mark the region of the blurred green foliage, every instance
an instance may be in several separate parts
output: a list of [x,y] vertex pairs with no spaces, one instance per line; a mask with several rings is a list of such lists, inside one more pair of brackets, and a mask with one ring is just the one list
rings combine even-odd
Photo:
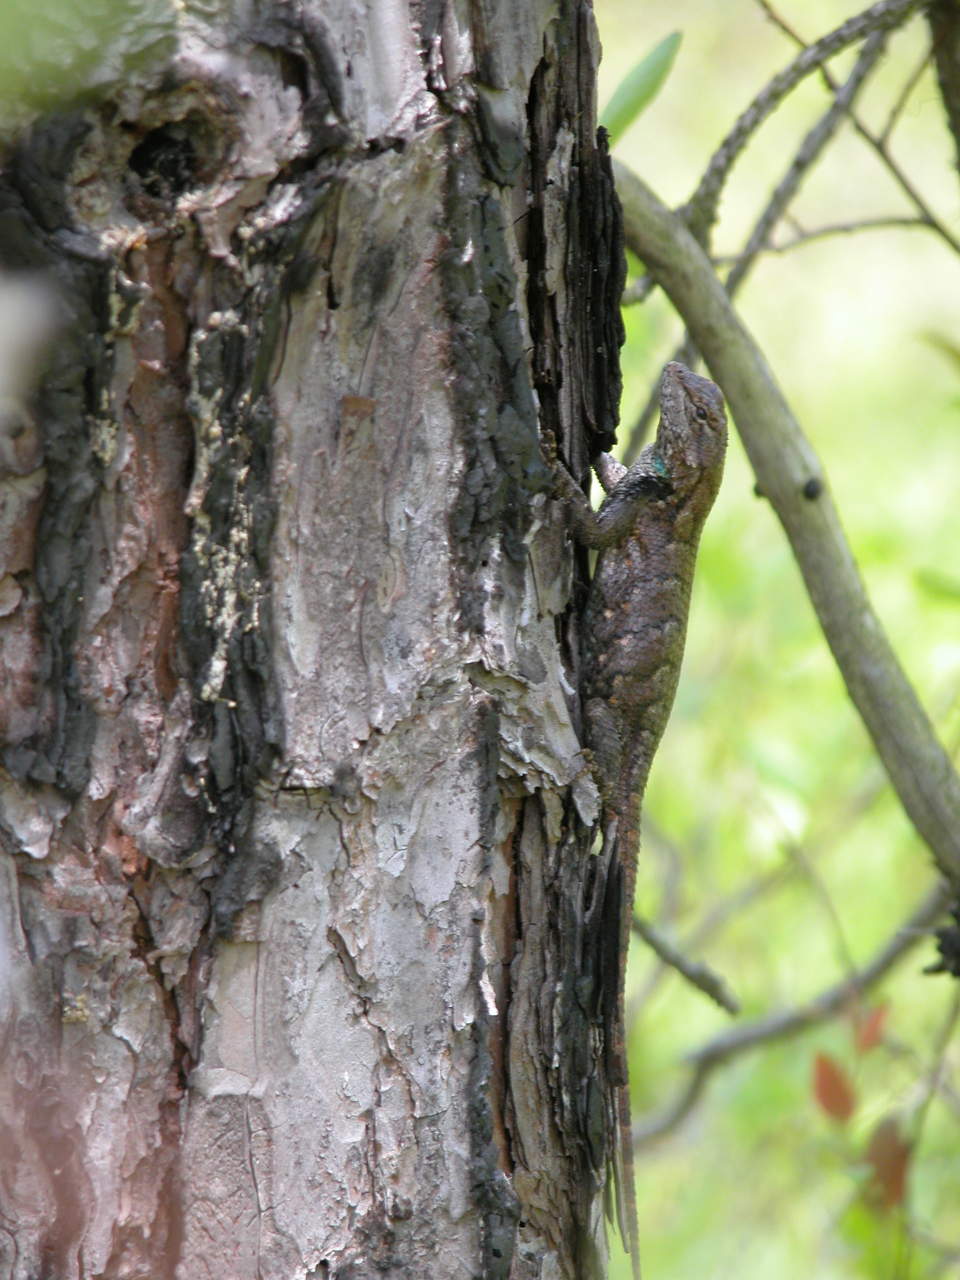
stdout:
[[2,0],[0,7],[0,128],[14,129],[31,113],[78,101],[89,101],[162,65],[171,55],[175,47],[177,14],[174,0]]
[[[648,790],[637,906],[681,942],[703,927],[703,940],[692,952],[724,974],[744,1002],[740,1023],[805,1002],[871,959],[934,882],[929,855],[901,814],[841,684],[775,516],[753,492],[752,474],[734,437],[723,488],[704,535],[681,688]],[[843,1017],[737,1058],[714,1072],[698,1105],[668,1136],[636,1153],[641,1237],[646,1280],[905,1279],[960,1273],[960,1106],[929,1086],[954,1009],[954,984],[920,973],[936,956],[933,940],[922,939],[867,1002],[890,1002],[881,1044],[858,1053],[850,1020]],[[899,655],[951,750],[958,742],[960,556],[960,372],[955,356],[960,260],[930,232],[909,228],[826,238],[762,259],[738,303],[822,458],[862,572]],[[659,94],[615,148],[669,203],[686,200],[718,142],[750,99],[797,51],[752,0],[718,6],[705,0],[596,0],[602,42],[601,99],[666,32],[683,29],[683,49]],[[632,1092],[637,1119],[671,1104],[689,1079],[682,1055],[730,1026],[730,1019],[634,945],[630,972]],[[723,201],[716,250],[735,254],[803,135],[830,100],[820,81],[811,76],[766,125],[736,169]],[[809,179],[792,212],[804,229],[911,210],[875,155],[847,128]],[[941,218],[955,230],[959,186],[936,84],[927,68],[894,133],[893,151]],[[663,362],[673,351],[682,328],[661,296],[628,311],[622,439],[626,439]],[[869,1207],[866,1150],[878,1122],[891,1115],[916,1144],[909,1161],[905,1205],[882,1212]],[[928,29],[919,17],[897,36],[858,110],[876,129],[924,51]],[[851,1075],[857,1107],[845,1126],[830,1118],[813,1095],[813,1062],[827,1053]],[[863,6],[837,0],[783,0],[777,10],[811,41]],[[947,1083],[956,1076],[957,1048],[948,1035],[942,1067]],[[611,1275],[629,1274],[618,1253]],[[856,51],[832,64],[841,75]]]

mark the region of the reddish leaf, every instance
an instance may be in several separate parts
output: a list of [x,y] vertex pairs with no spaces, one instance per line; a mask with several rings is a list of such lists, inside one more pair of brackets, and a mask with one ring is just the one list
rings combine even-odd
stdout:
[[831,1118],[843,1122],[847,1121],[854,1112],[856,1101],[855,1090],[843,1068],[831,1056],[817,1052],[814,1062],[813,1093],[819,1105]]
[[907,1173],[912,1149],[910,1144],[902,1135],[896,1118],[891,1116],[880,1121],[874,1130],[869,1142],[865,1158],[872,1171],[873,1181],[871,1200],[883,1209],[889,1209],[903,1203],[905,1198]]
[[864,1053],[876,1046],[882,1039],[889,1010],[889,1004],[885,1002],[871,1008],[857,1010],[853,1015],[854,1029],[854,1043],[858,1052]]

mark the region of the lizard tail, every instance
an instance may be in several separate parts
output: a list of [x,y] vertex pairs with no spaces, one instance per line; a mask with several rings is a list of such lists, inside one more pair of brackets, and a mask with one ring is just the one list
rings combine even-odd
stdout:
[[632,1127],[628,1084],[615,1086],[617,1114],[614,1171],[618,1225],[622,1239],[630,1257],[633,1280],[642,1280],[641,1273],[632,1135]]

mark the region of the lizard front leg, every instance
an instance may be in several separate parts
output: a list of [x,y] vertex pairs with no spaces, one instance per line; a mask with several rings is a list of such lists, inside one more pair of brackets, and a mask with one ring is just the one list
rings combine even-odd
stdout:
[[600,453],[594,463],[594,470],[601,485],[607,495],[611,492],[627,472],[627,468],[610,454]]
[[645,449],[636,463],[628,469],[607,454],[600,454],[594,467],[607,495],[598,511],[593,510],[585,493],[558,457],[555,438],[549,433],[543,433],[543,455],[553,473],[555,488],[567,508],[577,540],[591,548],[599,550],[620,544],[632,533],[639,515],[649,502],[669,496],[672,486],[651,446]]

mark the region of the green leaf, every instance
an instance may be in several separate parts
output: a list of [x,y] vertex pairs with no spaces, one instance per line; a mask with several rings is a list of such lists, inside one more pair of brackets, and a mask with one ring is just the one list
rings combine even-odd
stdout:
[[930,596],[951,600],[960,599],[960,578],[954,576],[935,568],[921,568],[914,573],[914,581],[918,587]]
[[657,95],[671,67],[682,39],[681,32],[674,32],[663,39],[627,74],[617,87],[602,113],[600,123],[608,130],[611,146],[617,140]]

